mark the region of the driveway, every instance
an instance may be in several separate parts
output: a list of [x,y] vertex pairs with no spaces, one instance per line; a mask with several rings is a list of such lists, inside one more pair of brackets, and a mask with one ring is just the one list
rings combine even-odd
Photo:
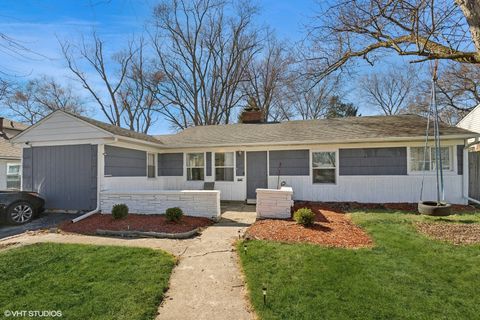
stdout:
[[44,213],[29,223],[23,225],[15,226],[10,225],[6,224],[0,224],[0,239],[16,235],[28,231],[32,231],[42,229],[48,229],[57,226],[61,222],[77,217],[80,214],[54,213]]

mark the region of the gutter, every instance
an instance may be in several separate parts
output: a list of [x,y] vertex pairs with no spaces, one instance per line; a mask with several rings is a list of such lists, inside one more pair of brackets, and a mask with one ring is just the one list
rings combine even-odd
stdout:
[[[80,221],[95,214],[100,212],[100,195],[101,185],[100,181],[103,174],[103,164],[104,144],[100,145],[97,145],[97,204],[95,209],[84,214],[76,218],[71,220],[72,224]],[[115,142],[118,139],[114,138]]]

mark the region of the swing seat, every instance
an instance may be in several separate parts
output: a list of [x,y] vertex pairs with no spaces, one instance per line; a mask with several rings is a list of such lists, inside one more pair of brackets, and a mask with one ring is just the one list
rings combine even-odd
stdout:
[[451,205],[447,203],[440,203],[440,204],[435,201],[422,201],[418,203],[418,212],[421,214],[435,216],[447,216],[451,214]]

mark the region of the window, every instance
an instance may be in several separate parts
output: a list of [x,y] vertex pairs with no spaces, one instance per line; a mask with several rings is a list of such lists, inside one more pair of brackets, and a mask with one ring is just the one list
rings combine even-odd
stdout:
[[18,163],[7,163],[7,176],[6,174],[7,189],[20,189],[21,187],[21,178],[20,169],[21,165]]
[[225,153],[215,153],[215,181],[234,181],[234,152],[227,152]]
[[149,153],[147,155],[147,177],[150,178],[155,178],[155,154]]
[[[434,147],[427,147],[425,155],[424,152],[425,151],[424,147],[410,147],[410,165],[411,171],[435,171],[436,169],[435,163],[436,155]],[[451,170],[451,147],[441,147],[440,150],[441,155],[442,167],[445,170]]]
[[187,168],[187,180],[194,181],[200,181],[204,180],[204,153],[188,153],[187,156],[186,166]]
[[312,169],[313,183],[336,183],[336,152],[312,152]]

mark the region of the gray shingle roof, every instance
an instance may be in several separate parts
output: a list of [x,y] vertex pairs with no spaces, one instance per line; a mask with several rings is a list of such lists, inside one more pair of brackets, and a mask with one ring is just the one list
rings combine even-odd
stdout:
[[28,128],[29,126],[25,124],[7,119],[8,118],[4,118],[3,122],[3,126],[8,129],[22,131]]
[[[279,123],[261,124],[236,124],[192,127],[174,135],[156,136],[168,148],[182,147],[219,146],[265,144],[337,143],[348,142],[377,141],[392,139],[404,139],[424,137],[427,123],[427,119],[417,115],[398,115],[394,116],[376,116],[356,117],[329,119],[288,121]],[[472,137],[478,135],[469,131],[441,123],[441,136],[453,136]],[[433,135],[433,130],[429,133]]]
[[[71,114],[76,117],[113,134],[159,144],[159,147],[172,148],[206,147],[223,146],[250,145],[328,143],[360,142],[365,141],[400,140],[423,139],[428,119],[417,115],[371,116],[327,119],[286,121],[278,123],[256,124],[237,124],[202,126],[188,128],[176,134],[161,135],[153,136],[135,132],[83,116]],[[442,123],[440,127],[442,137],[451,136],[465,138],[478,136],[478,134]],[[434,134],[431,126],[430,135]]]

